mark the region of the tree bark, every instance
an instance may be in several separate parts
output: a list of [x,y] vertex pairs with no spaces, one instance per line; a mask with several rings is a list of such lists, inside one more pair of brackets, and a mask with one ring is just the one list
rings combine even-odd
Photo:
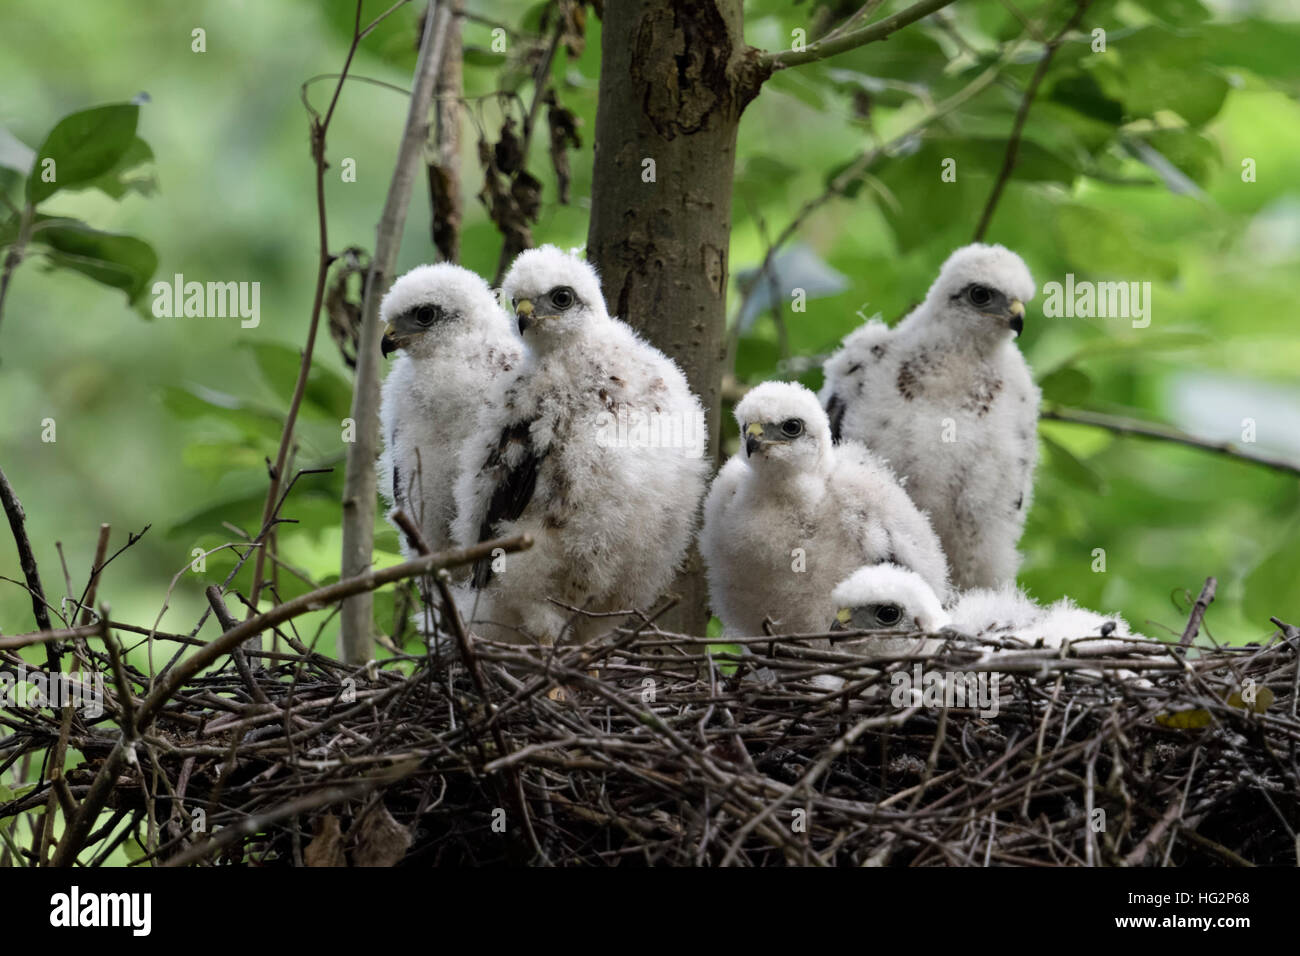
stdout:
[[[605,5],[602,32],[602,64],[597,111],[588,255],[600,271],[610,312],[630,323],[680,364],[706,408],[710,454],[717,458],[721,383],[725,358],[725,313],[735,153],[739,118],[768,71],[742,39],[742,0],[621,0]],[[669,626],[702,636],[706,622],[706,591],[698,555],[693,551],[676,588],[682,599]]]
[[439,254],[445,261],[460,263],[460,233],[463,216],[463,207],[460,151],[462,138],[463,54],[462,26],[464,0],[450,0],[451,19],[448,23],[440,70],[435,89],[436,162],[429,167],[432,212],[431,221],[432,240]]

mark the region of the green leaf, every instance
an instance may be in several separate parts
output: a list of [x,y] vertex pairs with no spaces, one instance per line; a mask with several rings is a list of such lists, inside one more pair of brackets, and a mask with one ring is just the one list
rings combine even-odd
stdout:
[[[1153,131],[1141,137],[1148,145],[1193,182],[1204,186],[1222,162],[1218,147],[1208,137],[1189,129],[1167,129]],[[1172,185],[1159,168],[1152,167],[1166,179],[1166,185]]]
[[245,442],[259,446],[266,444],[264,440],[277,441],[283,429],[283,418],[280,413],[255,407],[234,396],[198,385],[183,387],[163,386],[160,392],[163,406],[180,420],[190,421],[213,418],[236,428]]
[[506,56],[480,47],[466,46],[463,55],[463,61],[466,66],[491,68],[495,69],[500,67],[506,63]]
[[[27,199],[35,206],[59,190],[84,186],[113,168],[134,143],[139,110],[136,104],[115,104],[72,113],[59,121],[36,152],[36,158],[27,182]],[[45,182],[43,165],[46,160],[54,160],[54,182]]]
[[1203,51],[1213,46],[1203,38],[1176,36],[1168,31],[1151,28],[1139,31],[1125,40],[1124,48],[1134,51],[1123,60],[1122,78],[1124,103],[1129,117],[1149,117],[1162,110],[1174,111],[1191,126],[1200,127],[1215,117],[1223,106],[1229,87],[1227,80],[1214,68],[1206,65],[1200,57]]
[[[878,166],[878,180],[898,202],[880,201],[881,210],[894,232],[901,250],[907,252],[917,248],[950,244],[959,235],[968,237],[987,200],[991,184],[1003,165],[1006,152],[1006,140],[990,137],[942,137],[927,141],[911,155],[892,158]],[[1076,174],[1075,168],[1058,154],[1028,139],[1022,142],[1011,180],[1018,187],[1028,181],[1072,183]],[[956,182],[945,182],[941,177],[947,160],[955,161]]]
[[[260,530],[261,515],[266,495],[265,488],[255,488],[242,495],[235,495],[198,509],[167,530],[167,537],[192,542],[206,535],[215,536],[214,542],[231,540],[231,533],[224,526],[225,521],[234,524],[253,536]],[[306,483],[305,479],[298,482],[281,512],[281,517],[299,522],[293,530],[337,528],[339,523],[339,500],[336,492]],[[207,561],[210,575],[218,565],[213,555]]]
[[1056,225],[1061,248],[1078,273],[1086,272],[1109,278],[1123,277],[1132,280],[1169,281],[1177,276],[1178,266],[1167,246],[1157,247],[1142,240],[1143,224],[1139,217],[1115,210],[1100,216],[1095,208],[1079,204],[1070,203],[1059,206]]
[[531,33],[537,33],[541,31],[543,15],[550,4],[548,0],[543,0],[526,9],[520,19],[521,29]]
[[133,305],[146,293],[157,265],[157,255],[149,244],[132,236],[99,231],[74,220],[64,220],[64,224],[40,228],[33,232],[31,240],[52,266],[77,271],[105,285],[122,290]]
[[1051,455],[1051,470],[1066,482],[1093,494],[1104,493],[1105,483],[1100,474],[1088,464],[1076,456],[1063,445],[1040,431],[1040,439]]
[[1300,24],[1293,22],[1249,20],[1237,23],[1215,24],[1212,42],[1205,48],[1204,61],[1221,66],[1243,68],[1282,87],[1295,91],[1300,88],[1296,67],[1296,50],[1300,48]]
[[1177,27],[1185,27],[1191,24],[1201,23],[1209,18],[1210,12],[1197,0],[1143,0],[1142,6],[1148,11],[1170,25]]
[[1047,374],[1039,383],[1044,399],[1053,402],[1068,405],[1078,405],[1085,401],[1092,390],[1092,381],[1086,373],[1074,367],[1064,367]]
[[100,190],[114,199],[121,199],[127,192],[134,191],[146,196],[151,195],[157,191],[158,185],[156,176],[151,172],[142,171],[138,168],[154,161],[154,155],[151,149],[143,139],[136,136],[132,143],[113,167],[100,176],[91,181],[86,185]]
[[[312,365],[304,391],[304,407],[315,411],[332,421],[339,422],[351,415],[351,383],[317,360]],[[291,401],[301,363],[301,354],[298,349],[275,343],[246,343],[245,347],[253,351],[257,365],[266,381],[286,404]]]
[[1117,126],[1122,122],[1124,110],[1122,103],[1107,96],[1091,73],[1079,70],[1063,76],[1057,80],[1052,89],[1049,99],[1067,106],[1083,115]]

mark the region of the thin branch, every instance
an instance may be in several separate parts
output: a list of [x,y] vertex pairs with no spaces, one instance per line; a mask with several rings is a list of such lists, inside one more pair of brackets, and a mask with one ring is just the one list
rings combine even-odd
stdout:
[[[355,441],[348,446],[343,497],[343,537],[341,578],[355,577],[372,566],[374,519],[377,498],[374,462],[378,453],[378,410],[380,390],[379,303],[392,282],[417,165],[428,138],[433,91],[441,63],[451,16],[449,0],[429,4],[405,127],[377,232],[376,243],[365,287],[351,416],[356,425]],[[343,659],[354,664],[370,658],[373,639],[373,605],[368,591],[344,601],[340,611],[340,645]]]
[[[20,502],[9,483],[2,469],[0,469],[0,503],[6,514],[16,545],[20,564],[31,596],[33,612],[38,628],[49,632],[51,625],[38,567],[25,527],[25,513]],[[57,646],[47,646],[47,661],[51,671],[58,671],[60,658]]]
[[[239,646],[231,649],[231,655],[240,676],[255,701],[262,704],[269,703],[268,699],[257,683],[252,673],[246,656]],[[204,591],[223,632],[236,628],[237,624],[226,605],[220,589],[215,585],[210,585]]]
[[870,43],[886,39],[894,32],[950,4],[955,0],[921,0],[918,3],[882,20],[857,30],[837,35],[832,34],[799,50],[791,50],[763,53],[759,59],[760,65],[773,70],[800,65],[824,59]]
[[469,564],[491,554],[497,547],[508,553],[526,549],[533,543],[529,535],[521,535],[513,538],[493,540],[468,548],[442,552],[335,583],[300,596],[242,622],[176,665],[161,678],[130,721],[132,726],[124,726],[111,752],[105,759],[84,799],[78,817],[68,824],[51,864],[56,867],[72,866],[93,824],[115,785],[123,765],[134,746],[135,733],[146,729],[169,699],[191,678],[250,638],[302,614],[321,609],[350,595],[371,591],[388,583],[434,572],[443,568]]
[[1167,426],[1087,410],[1061,407],[1053,407],[1040,410],[1040,419],[1058,421],[1106,429],[1115,433],[1176,443],[1244,461],[1296,476],[1300,476],[1300,464],[1282,459],[1247,451],[1230,442],[1218,442],[1193,436]]
[[4,307],[13,273],[22,261],[33,230],[33,224],[35,213],[34,208],[30,203],[26,203],[22,211],[16,237],[5,256],[2,268],[0,268],[0,319],[3,318]]
[[973,238],[976,243],[983,240],[1005,187],[1011,176],[1017,161],[1019,148],[1027,118],[1040,86],[1050,68],[1053,59],[1064,38],[1079,25],[1092,0],[1077,0],[1077,6],[1073,15],[1060,30],[1050,39],[1025,91],[1015,118],[1001,169],[984,208]]
[[109,524],[103,523],[100,528],[91,574],[81,600],[82,612],[81,625],[91,624],[94,616],[93,609],[100,574],[106,563],[107,548],[110,538],[111,528]]
[[46,630],[6,636],[0,636],[0,651],[20,649],[40,644],[77,638],[84,638],[92,636],[98,633],[98,624],[91,624],[77,627],[54,630]]
[[[325,154],[326,136],[353,58],[362,38],[361,21],[362,0],[357,0],[355,11],[353,37],[324,118],[311,105],[307,97],[307,83],[302,86],[301,97],[311,116],[310,145],[314,165],[319,247],[317,276],[307,338],[289,408],[282,432],[274,465],[270,469],[269,484],[263,510],[259,539],[269,531],[275,511],[281,480],[286,469],[296,423],[310,373],[329,269],[334,259],[329,249],[324,179],[327,166]],[[253,608],[257,607],[263,580],[266,556],[265,549],[259,548],[255,557],[250,600]],[[399,6],[400,1],[365,28],[367,32]]]
[[834,39],[845,34],[858,23],[874,12],[885,0],[868,0],[857,11],[836,27],[830,30],[819,39],[823,42]]
[[353,595],[370,592],[384,585],[416,576],[430,574],[442,568],[465,565],[491,555],[496,548],[510,554],[531,547],[532,539],[527,534],[511,538],[488,541],[471,547],[440,552],[378,570],[371,570],[352,578],[347,578],[299,596],[242,622],[179,663],[158,683],[143,705],[137,722],[144,728],[171,695],[192,676],[213,663],[250,638],[305,613],[318,610]]
[[1192,609],[1187,626],[1179,641],[1179,645],[1185,647],[1190,645],[1197,635],[1209,605],[1214,600],[1218,581],[1213,577],[1207,577],[1202,590]]

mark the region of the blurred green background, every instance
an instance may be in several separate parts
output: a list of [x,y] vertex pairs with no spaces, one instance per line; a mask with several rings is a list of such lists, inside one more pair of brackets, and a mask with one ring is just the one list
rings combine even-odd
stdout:
[[[341,67],[352,29],[353,0],[218,0],[154,5],[98,0],[73,4],[9,5],[0,37],[0,124],[33,149],[63,114],[148,93],[138,128],[154,153],[155,192],[114,199],[94,190],[60,192],[42,209],[147,240],[159,257],[155,279],[261,283],[261,326],[244,330],[236,319],[152,318],[118,292],[30,257],[16,272],[0,330],[0,462],[21,499],[52,603],[65,592],[56,541],[62,542],[74,591],[84,586],[100,522],[112,523],[114,549],[147,524],[152,530],[107,570],[99,593],[120,619],[152,624],[171,580],[202,550],[240,539],[223,521],[253,535],[308,319],[318,250],[312,167],[300,84]],[[1152,325],[1136,331],[1127,319],[1044,318],[1036,298],[1020,343],[1039,379],[1054,371],[1047,396],[1074,406],[1158,420],[1211,439],[1240,440],[1243,418],[1256,421],[1257,450],[1300,460],[1300,337],[1296,332],[1300,229],[1300,12],[1293,3],[1096,2],[1083,23],[1107,29],[1107,52],[1068,42],[1059,52],[1027,123],[1022,159],[987,236],[1022,253],[1037,279],[1152,282]],[[1291,476],[1199,451],[1047,422],[1036,496],[1024,541],[1023,584],[1041,601],[1069,594],[1085,605],[1120,613],[1153,637],[1181,631],[1189,604],[1208,574],[1221,581],[1207,629],[1221,642],[1266,639],[1271,615],[1300,622],[1299,481]],[[801,314],[782,308],[784,335],[756,295],[737,351],[736,378],[743,383],[796,375],[816,388],[818,363],[865,315],[894,319],[922,297],[942,260],[975,230],[1038,47],[1030,42],[1002,81],[889,156],[801,225],[781,282],[824,289]],[[979,73],[1024,26],[1008,4],[962,1],[886,42],[776,76],[747,110],[740,131],[731,256],[733,314],[739,313],[744,275],[762,260],[767,242],[860,151],[891,139]],[[284,512],[300,522],[280,532],[284,596],[337,577],[342,444],[350,375],[322,326],[313,391],[298,425],[297,467],[336,466],[334,476],[303,478]],[[467,21],[464,264],[492,277],[501,241],[479,202],[478,135],[499,136],[504,88],[528,97],[543,3],[470,0],[468,10],[510,28],[506,53],[491,51],[491,22]],[[402,94],[373,84],[349,83],[328,138],[330,247],[371,247],[406,109]],[[559,205],[544,132],[534,138],[529,167],[544,185],[535,241],[580,246],[586,237],[599,54],[599,19],[588,15],[586,50],[558,56],[552,70],[562,103],[582,120],[570,205]],[[353,73],[408,86],[420,4],[409,4],[364,42]],[[792,31],[817,23],[818,5],[747,2],[746,40],[765,49],[790,47]],[[178,579],[161,629],[188,632],[205,606],[203,587],[223,580],[234,558],[222,551]],[[433,259],[427,194],[420,182],[407,224],[400,269]],[[0,581],[0,630],[12,634],[35,626],[21,588]],[[297,624],[333,652],[333,624],[320,614]],[[7,531],[0,533],[0,575],[22,579]],[[396,536],[379,533],[380,563],[396,560]],[[957,159],[957,182],[940,183],[939,162]],[[1030,19],[1057,6],[1025,2],[1014,9]],[[378,600],[381,627],[392,627],[392,595]],[[356,160],[356,183],[341,181],[342,159]],[[206,30],[206,53],[191,52],[193,29]],[[56,420],[57,441],[41,441],[44,419]],[[309,91],[322,106],[333,86],[327,80]],[[1255,182],[1242,181],[1243,159],[1255,161]],[[1093,571],[1096,548],[1106,551],[1106,572]],[[366,0],[367,20],[389,4]]]

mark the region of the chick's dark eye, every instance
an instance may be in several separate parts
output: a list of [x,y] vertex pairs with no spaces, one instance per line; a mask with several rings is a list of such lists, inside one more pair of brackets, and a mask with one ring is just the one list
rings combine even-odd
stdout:
[[971,287],[968,293],[969,298],[972,303],[977,306],[986,306],[992,299],[992,291],[988,288],[980,285],[976,285]]
[[416,310],[415,317],[416,321],[420,326],[427,327],[432,325],[437,317],[437,311],[435,307],[430,305],[423,305]]
[[557,289],[553,290],[550,297],[553,305],[560,310],[566,310],[572,306],[576,299],[574,292],[565,286]]
[[802,434],[804,430],[804,423],[798,419],[789,419],[782,422],[780,426],[783,435],[790,438],[795,438]]
[[896,605],[891,604],[878,607],[875,614],[877,622],[884,626],[891,627],[898,624],[902,617],[902,610]]

